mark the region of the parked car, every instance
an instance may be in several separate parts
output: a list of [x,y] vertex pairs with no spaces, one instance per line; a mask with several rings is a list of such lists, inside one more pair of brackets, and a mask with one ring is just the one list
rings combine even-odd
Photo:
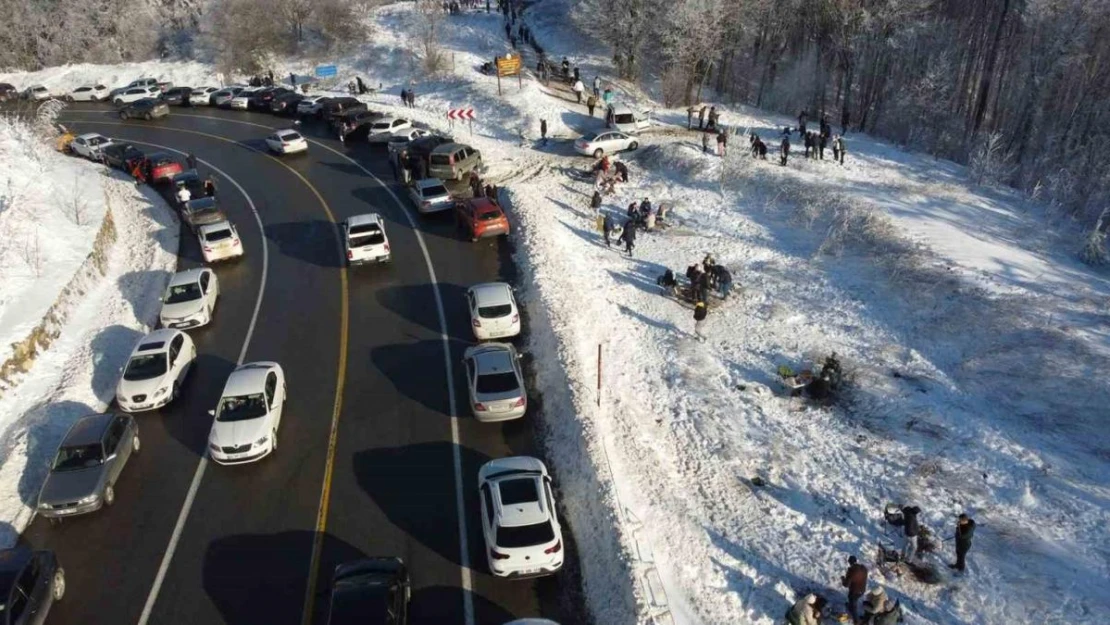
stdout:
[[169,116],[169,108],[166,103],[150,98],[145,98],[122,106],[119,112],[119,117],[124,120],[135,118],[140,118],[149,121],[158,118]]
[[236,97],[244,89],[241,87],[226,87],[211,94],[210,103],[211,105],[224,108],[228,107],[231,100]]
[[196,348],[190,336],[176,329],[159,329],[148,334],[138,342],[122,372],[116,391],[116,401],[121,410],[130,413],[158,409],[174,401],[180,395],[180,389],[191,370],[196,358]]
[[220,208],[215,197],[201,196],[186,202],[182,209],[182,219],[195,234],[203,226],[227,222],[227,217]]
[[8,83],[0,83],[0,102],[5,102],[14,99],[18,97],[18,91],[14,86]]
[[140,78],[129,83],[128,85],[114,89],[110,93],[110,97],[114,98],[115,96],[133,88],[139,88],[156,89],[160,92],[163,87],[162,87],[157,79],[153,78]]
[[172,87],[163,93],[161,97],[162,101],[168,105],[185,106],[189,106],[192,89],[189,87]]
[[280,96],[291,92],[288,88],[277,86],[265,88],[254,93],[250,100],[248,105],[251,110],[270,111],[270,106],[274,99]]
[[378,557],[338,565],[332,577],[330,603],[327,625],[407,625],[409,617],[409,604],[411,596],[411,584],[409,574],[402,560],[395,557]]
[[211,322],[219,294],[219,281],[214,271],[206,267],[201,267],[175,273],[171,278],[162,299],[162,306],[159,316],[160,325],[166,328],[185,329],[203,327]]
[[472,322],[471,325],[476,339],[480,341],[516,337],[521,331],[519,310],[511,287],[507,283],[494,282],[474,285],[467,290],[466,296]]
[[87,133],[76,137],[73,141],[69,143],[69,148],[71,152],[89,159],[98,161],[101,160],[101,151],[113,142],[112,140],[97,133]]
[[66,99],[73,102],[81,101],[98,102],[107,100],[109,96],[109,90],[107,86],[96,84],[98,85],[87,85],[79,87],[70,93]]
[[468,348],[463,357],[472,412],[478,421],[492,422],[523,418],[527,408],[527,396],[517,351],[511,344],[491,342]]
[[219,223],[201,226],[197,232],[198,239],[201,246],[204,262],[209,263],[234,258],[241,257],[244,252],[241,240],[234,225],[229,221],[224,221]]
[[387,151],[391,154],[407,146],[410,142],[423,137],[429,136],[431,133],[427,130],[415,128],[410,128],[391,134],[387,140]]
[[189,101],[191,106],[208,106],[213,104],[211,100],[213,94],[217,93],[220,89],[210,86],[194,88],[190,94]]
[[86,416],[76,421],[69,429],[59,447],[38,498],[38,514],[52,520],[89,513],[114,504],[115,498],[114,487],[132,454],[137,454],[140,449],[138,427],[133,417],[108,413]]
[[639,145],[637,139],[619,131],[609,131],[590,132],[577,139],[574,144],[575,151],[580,154],[600,158],[604,155],[626,150],[636,150]]
[[455,201],[455,214],[458,227],[473,241],[492,236],[508,235],[510,230],[508,220],[500,206],[491,198],[480,197]]
[[173,177],[183,172],[183,166],[168,154],[164,152],[156,152],[146,156],[150,165],[151,179],[151,183],[168,182],[172,181]]
[[554,574],[561,569],[564,559],[561,531],[548,472],[541,460],[523,455],[492,460],[480,467],[478,479],[482,527],[489,569],[494,576],[520,579]]
[[[179,185],[183,185],[190,192],[190,199],[198,199],[204,197],[205,195],[203,182],[195,169],[189,169],[173,176],[171,180],[171,187],[176,190]],[[177,206],[179,210],[184,208],[184,206]]]
[[390,245],[382,218],[376,213],[348,217],[342,224],[344,243],[348,265],[358,265],[372,262],[379,263],[386,263],[392,260]]
[[126,90],[114,96],[112,100],[115,105],[119,106],[145,99],[149,99],[156,100],[160,94],[159,90],[143,87],[135,87]]
[[105,164],[115,168],[130,172],[134,165],[145,161],[146,157],[142,151],[136,148],[132,144],[124,143],[112,142],[101,148],[100,152]]
[[307,141],[301,134],[294,130],[290,129],[285,129],[277,131],[266,137],[265,141],[270,150],[278,154],[288,154],[308,151],[309,147]]
[[64,597],[66,589],[65,572],[52,551],[33,551],[24,545],[0,551],[0,599],[4,607],[2,613],[3,622],[8,625],[43,625],[54,602],[59,601]]
[[28,100],[37,101],[41,101],[49,99],[51,95],[48,89],[42,85],[35,85],[26,89],[23,93],[23,98]]
[[356,98],[352,97],[334,97],[329,99],[322,105],[318,116],[330,123],[335,118],[353,111],[363,111],[367,110],[367,105]]
[[646,108],[638,108],[634,109],[627,106],[610,104],[606,110],[607,127],[626,133],[635,133],[651,126],[651,110]]
[[253,91],[245,89],[239,92],[236,96],[232,98],[227,102],[225,107],[234,110],[248,110],[250,100],[253,95]]
[[454,203],[453,199],[442,180],[431,178],[426,178],[419,180],[415,180],[408,188],[409,197],[419,213],[425,214],[453,209]]
[[279,115],[292,116],[296,114],[298,105],[301,101],[305,99],[304,95],[293,92],[288,92],[273,98],[270,103],[270,112]]
[[275,451],[278,446],[278,433],[286,396],[286,381],[282,367],[277,362],[253,362],[238,366],[228,378],[216,409],[208,412],[215,417],[209,436],[209,454],[212,460],[220,464],[237,464],[258,461]]
[[306,96],[300,101],[297,104],[296,114],[299,116],[313,116],[320,117],[322,114],[321,110],[323,106],[330,98],[326,96],[315,95],[317,96]]
[[372,122],[382,117],[382,114],[364,109],[355,110],[333,117],[330,123],[333,129],[343,136],[345,140],[354,140],[366,138]]
[[460,182],[469,173],[481,167],[482,161],[480,151],[467,145],[455,143],[447,143],[434,148],[429,157],[428,176],[443,179],[453,179]]
[[412,123],[408,120],[399,118],[383,117],[373,121],[368,130],[367,141],[371,143],[387,143],[396,133],[412,128]]

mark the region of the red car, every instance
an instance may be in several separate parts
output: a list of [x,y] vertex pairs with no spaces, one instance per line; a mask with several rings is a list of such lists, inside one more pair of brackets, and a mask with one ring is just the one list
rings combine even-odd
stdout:
[[455,205],[455,215],[458,226],[466,232],[472,241],[476,241],[481,238],[503,235],[508,235],[510,229],[508,220],[504,212],[496,202],[489,198],[474,198],[458,201]]
[[166,182],[170,182],[174,176],[184,171],[183,165],[172,158],[169,154],[162,152],[156,152],[147,156],[151,181],[151,183]]

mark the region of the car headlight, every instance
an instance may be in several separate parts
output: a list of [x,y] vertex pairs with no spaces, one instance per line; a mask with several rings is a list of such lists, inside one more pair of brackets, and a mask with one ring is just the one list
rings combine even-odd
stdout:
[[155,392],[153,396],[154,398],[158,398],[164,395],[169,391],[169,387],[164,387],[159,389]]
[[45,502],[41,502],[39,505],[40,510],[41,509],[49,509],[52,507],[51,504]]
[[118,403],[126,403],[127,399],[127,397],[121,393],[117,393],[116,395],[116,399]]
[[216,452],[220,452],[221,450],[220,446],[214,443],[210,442],[209,445],[209,449]]
[[264,446],[269,440],[269,435],[262,437],[254,442],[252,446],[257,447]]
[[89,495],[78,500],[78,504],[83,504],[94,503],[100,499],[100,494],[93,494]]

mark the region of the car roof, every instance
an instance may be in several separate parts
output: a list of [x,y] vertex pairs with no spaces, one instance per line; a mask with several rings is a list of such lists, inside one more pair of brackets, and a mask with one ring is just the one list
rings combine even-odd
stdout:
[[189,200],[187,204],[190,210],[197,210],[209,208],[214,208],[218,205],[216,200],[214,197],[206,196]]
[[511,303],[511,287],[505,283],[496,282],[476,284],[469,289],[475,296],[481,304],[490,305],[502,305]]
[[508,372],[515,372],[513,365],[513,349],[511,345],[500,343],[486,343],[469,349],[465,353],[474,359],[477,365],[477,371],[481,374],[492,374]]
[[34,556],[34,551],[25,546],[17,546],[12,548],[0,550],[0,596],[6,601],[15,579],[22,571]]
[[89,139],[101,137],[106,138],[98,133],[87,133],[77,136],[78,139],[83,139],[87,140]]
[[444,143],[434,148],[431,153],[453,152],[458,149],[466,146],[462,144],[451,142],[447,142],[449,143]]
[[71,426],[61,444],[65,446],[89,445],[99,443],[103,438],[103,434],[116,415],[109,413],[102,413],[85,416],[79,419]]
[[206,269],[202,267],[201,267],[180,271],[172,275],[169,281],[169,286],[174,286],[194,283],[198,281]]
[[272,365],[268,363],[259,362],[255,363],[246,363],[236,368],[229,376],[224,389],[223,396],[232,396],[253,394],[263,392],[267,373]]
[[221,230],[233,230],[233,226],[229,220],[224,220],[216,223],[204,225],[200,227],[201,234],[207,235],[208,233]]
[[165,152],[154,152],[147,155],[148,160],[154,161],[165,160],[173,161],[173,157],[169,153]]
[[491,198],[481,197],[479,198],[472,198],[468,200],[472,207],[478,212],[489,212],[495,210],[500,210],[500,206],[494,202]]
[[292,129],[282,129],[275,131],[274,135],[281,136],[291,134],[295,134],[301,137],[301,133],[296,130]]
[[383,221],[380,215],[376,213],[370,213],[368,214],[355,215],[347,218],[347,222],[349,226],[372,224],[375,224],[381,226]]
[[[139,341],[133,351],[133,353],[163,351],[167,343],[177,335],[180,331],[163,327],[148,334]],[[145,347],[143,346],[158,344],[157,347]]]
[[421,189],[434,186],[446,186],[443,180],[436,178],[425,178],[414,182],[415,186]]

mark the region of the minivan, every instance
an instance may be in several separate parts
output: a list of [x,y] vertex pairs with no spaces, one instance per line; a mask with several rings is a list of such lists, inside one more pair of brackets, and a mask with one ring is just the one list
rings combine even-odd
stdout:
[[465,144],[447,143],[433,149],[429,157],[429,164],[428,177],[443,179],[453,179],[459,182],[468,174],[481,166],[481,155],[480,151]]
[[640,130],[647,128],[651,125],[651,110],[644,108],[633,109],[623,105],[612,105],[607,106],[606,117],[607,127],[627,133],[634,133]]

